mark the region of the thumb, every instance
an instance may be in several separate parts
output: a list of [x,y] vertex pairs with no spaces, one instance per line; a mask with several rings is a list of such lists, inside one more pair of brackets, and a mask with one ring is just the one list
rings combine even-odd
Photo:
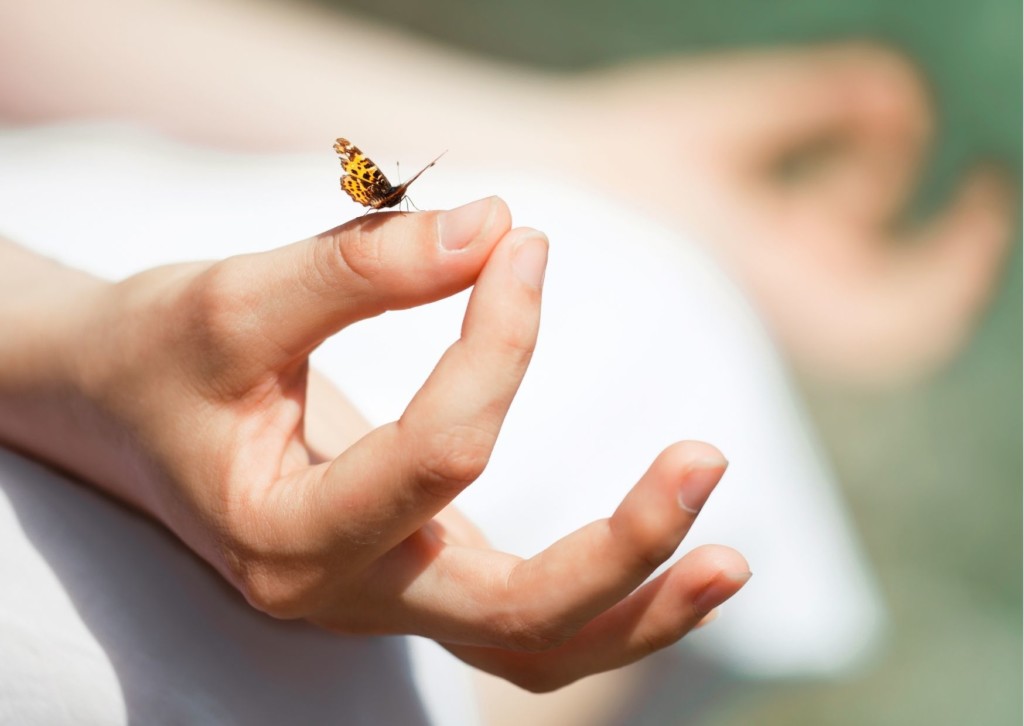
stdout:
[[498,240],[509,230],[512,221],[506,204],[497,197],[489,197],[452,210],[415,213],[383,213],[365,216],[301,242],[263,253],[224,260],[225,276],[249,304],[245,332],[251,344],[264,346],[263,361],[284,363],[308,353],[329,336],[356,321],[390,310],[408,308],[445,298],[472,285]]

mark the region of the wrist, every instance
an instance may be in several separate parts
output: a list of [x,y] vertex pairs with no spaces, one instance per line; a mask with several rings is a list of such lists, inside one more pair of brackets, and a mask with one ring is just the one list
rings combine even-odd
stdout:
[[83,398],[79,373],[82,345],[89,327],[89,318],[110,283],[0,240],[0,408],[0,443],[22,451],[56,466],[82,474],[77,452],[83,445],[80,429]]
[[[0,339],[0,402],[6,403],[33,393],[65,387],[72,382],[75,356],[75,341],[88,311],[110,283],[0,240],[0,330],[4,331]],[[9,425],[12,417],[5,406],[0,406],[0,425]]]

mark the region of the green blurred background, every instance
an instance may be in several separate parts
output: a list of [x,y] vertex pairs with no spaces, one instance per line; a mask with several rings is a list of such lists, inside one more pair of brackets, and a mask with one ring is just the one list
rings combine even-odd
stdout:
[[[882,393],[839,389],[804,380],[804,390],[882,584],[892,618],[886,649],[862,671],[837,681],[742,684],[686,716],[686,723],[707,726],[808,724],[877,725],[1022,724],[1022,305],[1021,246],[1018,238],[995,302],[968,348],[946,368],[925,381]],[[917,61],[933,85],[939,122],[938,142],[922,188],[921,203],[927,207],[943,200],[969,163],[984,157],[1000,161],[1020,184],[1022,112],[1021,7],[1019,0],[640,0],[432,0],[423,3],[406,0],[324,0],[480,53],[551,69],[580,69],[653,55],[865,37],[889,43]],[[651,723],[679,723],[668,707],[648,715]]]

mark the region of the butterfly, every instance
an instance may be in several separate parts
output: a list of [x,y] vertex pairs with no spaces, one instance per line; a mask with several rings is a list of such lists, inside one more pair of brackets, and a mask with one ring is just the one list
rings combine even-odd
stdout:
[[425,171],[436,163],[444,154],[440,155],[407,181],[397,186],[393,186],[375,163],[347,139],[339,138],[334,145],[334,149],[339,156],[344,173],[340,180],[341,188],[356,202],[364,206],[374,209],[390,208],[396,206],[405,198],[408,187]]

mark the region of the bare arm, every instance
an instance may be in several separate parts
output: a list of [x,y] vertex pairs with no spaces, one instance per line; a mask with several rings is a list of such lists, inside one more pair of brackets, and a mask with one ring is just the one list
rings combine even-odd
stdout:
[[[116,283],[100,282],[6,244],[0,245],[0,320],[0,441],[53,464],[156,519],[219,572],[257,608],[277,618],[302,619],[348,634],[417,634],[436,639],[469,664],[535,691],[552,690],[590,674],[615,669],[676,641],[742,586],[749,574],[744,558],[728,547],[697,547],[647,585],[644,580],[674,552],[727,467],[722,455],[708,443],[680,442],[663,451],[608,518],[593,522],[527,560],[494,550],[473,526],[448,505],[482,473],[531,356],[537,332],[548,241],[532,229],[511,229],[509,209],[492,197],[450,212],[374,215],[272,252],[156,268]],[[347,405],[336,391],[309,376],[308,355],[324,338],[358,320],[445,297],[473,285],[460,338],[447,350],[399,419],[372,430],[354,416],[343,416],[341,434],[323,431]]]
[[566,81],[467,56],[352,17],[284,3],[225,0],[99,0],[88,4],[43,0],[37,3],[0,2],[0,118],[21,123],[90,116],[129,118],[203,144],[270,151],[321,148],[342,133],[368,149],[392,149],[399,153],[449,148],[458,139],[457,153],[467,159],[501,157],[504,147],[510,159],[522,154],[517,144],[495,145],[494,139],[544,141],[559,109],[568,110]]
[[[99,0],[87,4],[42,0],[32,3],[0,2],[0,119],[22,122],[88,117],[131,119],[199,143],[261,151],[322,150],[341,133],[363,146],[418,161],[447,148],[453,162],[501,165],[574,175],[699,236],[721,256],[757,299],[768,322],[794,358],[815,374],[876,383],[917,374],[945,361],[961,346],[994,287],[1013,227],[1008,186],[990,170],[975,171],[946,209],[914,230],[894,231],[892,223],[912,190],[926,154],[933,122],[924,82],[909,62],[890,51],[862,44],[775,50],[663,62],[577,76],[546,75],[463,54],[350,17],[282,3],[227,0]],[[770,173],[780,160],[826,139],[838,142],[842,152],[802,187],[782,188]],[[615,172],[625,166],[644,179],[641,185]]]

